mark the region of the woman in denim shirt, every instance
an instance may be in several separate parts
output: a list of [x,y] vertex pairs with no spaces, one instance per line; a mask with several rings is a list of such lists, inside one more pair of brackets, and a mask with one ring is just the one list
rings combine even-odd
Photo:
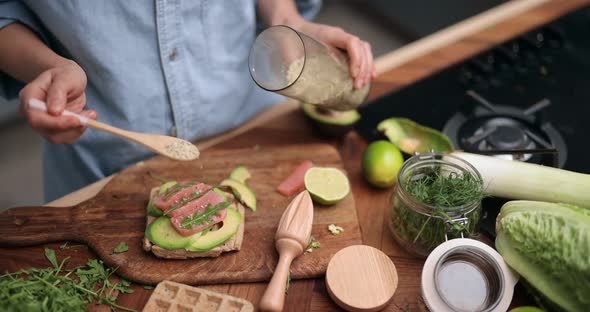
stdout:
[[[43,157],[45,199],[49,201],[111,174],[133,163],[151,156],[150,152],[136,145],[97,131],[86,131],[75,118],[60,115],[66,109],[129,130],[170,135],[189,140],[210,136],[237,126],[281,98],[255,86],[248,72],[247,60],[249,49],[255,37],[257,17],[263,26],[285,24],[329,44],[346,50],[350,57],[351,70],[357,88],[367,83],[374,75],[373,60],[369,44],[337,28],[309,22],[304,18],[317,13],[319,0],[298,1],[288,0],[198,0],[108,1],[0,0],[0,96],[11,99],[20,91],[21,110],[31,127],[47,139]],[[32,97],[48,102],[49,114],[27,109],[26,104]]]

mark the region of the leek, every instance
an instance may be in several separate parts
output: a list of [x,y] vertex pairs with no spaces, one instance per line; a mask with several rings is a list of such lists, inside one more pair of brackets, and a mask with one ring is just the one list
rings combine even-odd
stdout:
[[531,200],[573,204],[590,209],[590,175],[529,163],[502,159],[495,157],[459,152],[450,153],[466,161],[476,168],[483,180],[485,193],[489,195],[503,198]]

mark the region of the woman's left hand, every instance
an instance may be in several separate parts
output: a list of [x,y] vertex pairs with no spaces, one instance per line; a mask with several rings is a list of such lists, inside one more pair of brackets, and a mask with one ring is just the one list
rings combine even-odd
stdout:
[[375,77],[376,73],[373,61],[373,57],[370,44],[353,35],[346,32],[342,28],[304,21],[300,21],[299,25],[293,25],[298,30],[310,36],[327,44],[344,50],[348,53],[350,70],[351,74],[354,79],[354,87],[358,89],[362,87]]

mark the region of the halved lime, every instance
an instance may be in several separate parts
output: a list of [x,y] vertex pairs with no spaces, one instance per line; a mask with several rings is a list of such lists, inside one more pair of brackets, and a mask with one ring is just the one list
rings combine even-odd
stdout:
[[344,173],[338,169],[327,167],[313,167],[306,171],[304,179],[305,187],[310,194],[313,200],[320,204],[329,205],[335,204],[345,198],[350,191],[350,185],[348,179]]

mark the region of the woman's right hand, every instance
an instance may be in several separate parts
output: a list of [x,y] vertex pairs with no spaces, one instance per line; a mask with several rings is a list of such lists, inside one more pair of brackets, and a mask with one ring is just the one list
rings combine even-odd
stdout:
[[[86,74],[80,66],[72,61],[67,61],[60,65],[44,71],[21,90],[19,95],[21,103],[20,111],[27,119],[29,125],[47,139],[50,143],[59,144],[70,144],[76,141],[85,131],[86,127],[81,125],[79,120],[74,117],[61,115],[65,109],[96,120],[97,114],[94,110],[83,110],[86,103],[85,91],[87,80]],[[48,111],[44,112],[28,108],[28,102],[33,98],[46,102]]]

